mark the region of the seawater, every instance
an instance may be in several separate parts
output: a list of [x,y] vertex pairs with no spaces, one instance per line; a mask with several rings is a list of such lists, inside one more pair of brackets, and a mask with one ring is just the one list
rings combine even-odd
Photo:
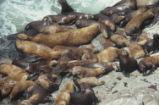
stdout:
[[[41,20],[44,16],[52,14],[56,14],[60,13],[61,8],[57,0],[0,0],[0,37],[6,35],[13,34],[22,31],[27,23],[37,20]],[[75,11],[80,12],[94,14],[98,13],[100,11],[106,7],[111,6],[121,0],[67,0],[69,4],[73,7]]]

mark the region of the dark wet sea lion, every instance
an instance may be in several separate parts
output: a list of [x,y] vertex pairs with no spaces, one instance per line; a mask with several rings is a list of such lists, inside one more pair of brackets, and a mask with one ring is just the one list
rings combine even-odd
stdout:
[[47,26],[51,24],[51,22],[50,24],[47,20],[46,22],[44,21],[38,20],[40,21],[34,21],[26,25],[25,30],[24,28],[24,33],[30,35],[35,35],[39,33],[39,32],[42,28]]
[[111,19],[111,18],[102,14],[98,14],[94,15],[95,19],[99,22],[107,26],[108,27],[113,31],[117,30],[116,29],[116,27],[114,23]]
[[148,54],[152,51],[154,52],[155,51],[159,50],[159,45],[158,47],[159,39],[159,35],[158,34],[154,34],[153,37],[153,39],[149,40],[143,45],[142,46],[145,52]]
[[137,69],[138,69],[138,65],[136,59],[129,57],[129,54],[127,53],[125,54],[119,54],[119,58],[120,70],[121,71],[127,74],[131,73],[132,72]]
[[83,87],[81,90],[82,91],[75,91],[75,92],[71,94],[70,104],[73,105],[95,105],[99,102],[98,101],[97,97],[96,97],[94,92],[92,88],[91,90],[91,88],[87,86],[88,87],[84,86]]
[[151,73],[156,69],[157,69],[157,68],[159,65],[159,57],[157,54],[156,56],[152,56],[146,57],[139,62],[139,64],[140,72],[144,74],[142,75],[147,75]]
[[27,99],[20,102],[20,105],[38,105],[40,103],[44,102],[45,98],[49,95],[49,91],[45,89],[38,85],[34,86],[34,87],[29,89],[28,92],[28,93],[32,95]]
[[127,9],[131,9],[129,10],[134,9],[136,9],[136,0],[123,0],[119,2],[118,3],[111,7],[108,7],[101,11],[101,13],[109,16],[115,13],[117,13],[121,11],[123,11]]
[[60,2],[61,8],[62,8],[61,13],[65,15],[75,15],[77,20],[80,19],[93,19],[94,17],[94,16],[90,14],[86,14],[77,12],[74,11],[72,7],[68,4],[66,0],[58,0],[59,4]]
[[59,14],[57,15],[49,15],[44,17],[43,20],[43,21],[47,22],[54,23],[54,22],[58,24],[64,24],[68,25],[69,24],[73,24],[74,23],[76,19],[76,15],[67,15]]

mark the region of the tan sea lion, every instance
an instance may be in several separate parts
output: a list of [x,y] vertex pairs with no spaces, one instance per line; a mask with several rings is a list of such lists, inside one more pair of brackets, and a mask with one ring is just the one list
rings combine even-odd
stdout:
[[[146,75],[149,74],[155,70],[159,65],[159,57],[157,54],[156,56],[152,56],[143,58],[139,63],[140,72],[144,74],[142,75]],[[147,72],[148,70],[149,72],[150,73]]]
[[14,65],[10,64],[4,64],[0,65],[0,73],[2,74],[9,75],[7,76],[16,81],[23,81],[28,79],[29,78],[29,74],[24,70]]
[[91,25],[91,26],[79,29],[73,29],[66,32],[56,33],[52,35],[52,34],[49,35],[39,34],[34,37],[31,38],[31,40],[35,42],[44,44],[50,47],[54,47],[56,45],[71,45],[71,46],[75,45],[79,45],[88,43],[96,36],[99,31],[99,26],[100,28],[99,24],[95,24]]

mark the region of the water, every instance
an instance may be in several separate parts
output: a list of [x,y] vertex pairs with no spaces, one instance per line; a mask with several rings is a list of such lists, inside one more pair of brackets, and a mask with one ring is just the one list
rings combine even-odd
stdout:
[[[22,31],[27,23],[28,23],[35,20],[39,20],[43,18],[45,16],[51,14],[55,14],[60,13],[60,10],[61,8],[57,1],[58,0],[0,0],[0,37],[5,35],[14,34],[14,33]],[[99,12],[101,10],[108,6],[112,6],[112,5],[121,0],[67,0],[68,2],[76,11],[81,12],[94,14]]]

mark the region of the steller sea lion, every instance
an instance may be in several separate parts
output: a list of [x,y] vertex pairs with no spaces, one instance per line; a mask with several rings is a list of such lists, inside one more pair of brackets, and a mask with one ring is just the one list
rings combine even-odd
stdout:
[[[143,58],[139,63],[139,68],[141,69],[139,69],[142,74],[143,72],[143,75],[147,75],[153,72],[159,65],[159,56],[157,55],[155,56],[151,56]],[[148,71],[149,71],[149,72],[148,73]]]
[[121,1],[120,1],[113,6],[112,7],[108,7],[101,11],[101,13],[106,15],[111,16],[113,14],[117,13],[121,11],[128,10],[136,9],[136,0],[123,0]]
[[47,35],[43,34],[39,34],[35,36],[30,38],[31,41],[32,39],[32,41],[46,45],[50,47],[53,47],[57,45],[68,45],[72,46],[77,45],[86,44],[88,43],[98,34],[100,26],[99,24],[94,24],[92,25],[84,28],[78,29],[72,29],[65,32],[63,32],[52,34]]
[[16,81],[23,81],[28,79],[29,77],[29,75],[26,71],[19,67],[11,64],[4,64],[0,65],[0,73],[3,74],[7,75],[7,76]]
[[138,69],[138,64],[136,60],[137,59],[135,59],[131,57],[130,58],[128,52],[123,53],[119,54],[119,59],[120,71],[122,71],[127,74],[132,72],[137,69]]
[[118,47],[122,47],[129,46],[130,42],[130,40],[124,36],[117,34],[115,34],[110,37],[111,41],[115,43],[117,46]]

